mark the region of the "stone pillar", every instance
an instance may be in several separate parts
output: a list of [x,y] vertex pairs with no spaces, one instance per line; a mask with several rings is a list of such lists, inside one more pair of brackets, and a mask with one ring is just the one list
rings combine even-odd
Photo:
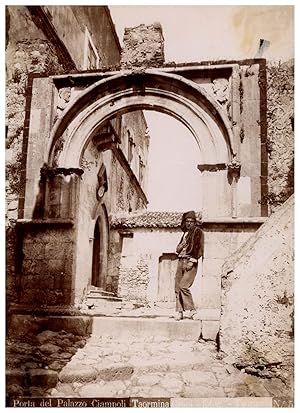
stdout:
[[238,206],[237,187],[237,183],[239,179],[241,166],[240,162],[234,157],[231,162],[227,164],[228,172],[228,177],[231,184],[232,190],[232,217],[235,218],[238,216]]
[[125,28],[124,37],[123,39],[124,45],[121,56],[121,67],[124,69],[153,67],[159,67],[163,65],[164,61],[164,41],[161,24],[159,23],[154,23],[154,24],[147,26],[143,24],[132,28]]
[[44,204],[41,209],[43,214],[43,219],[54,219],[58,218],[63,219],[73,219],[76,217],[78,204],[80,177],[83,173],[83,170],[79,168],[49,168],[45,167],[41,169],[41,181],[45,184]]

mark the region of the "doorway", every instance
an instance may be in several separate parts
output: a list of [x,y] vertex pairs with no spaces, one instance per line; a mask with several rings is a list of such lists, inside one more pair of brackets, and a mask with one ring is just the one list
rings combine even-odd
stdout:
[[91,285],[98,288],[102,290],[106,290],[107,286],[106,280],[107,276],[107,255],[108,251],[107,229],[105,223],[99,216],[95,224],[94,232],[93,249],[92,264],[92,268]]

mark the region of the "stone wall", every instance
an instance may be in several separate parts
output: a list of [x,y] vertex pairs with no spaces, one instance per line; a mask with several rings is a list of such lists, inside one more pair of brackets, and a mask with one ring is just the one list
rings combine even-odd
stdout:
[[267,93],[268,105],[267,109],[268,125],[268,141],[269,163],[269,189],[268,200],[272,211],[279,205],[281,205],[294,191],[294,60],[280,64],[269,64],[267,67],[268,88]]
[[65,227],[63,232],[58,224],[49,224],[41,223],[31,227],[30,231],[23,229],[23,233],[22,266],[18,275],[19,279],[14,283],[19,285],[19,304],[29,305],[31,308],[38,307],[64,305],[70,305],[74,289],[73,276],[74,249],[75,231],[70,227]]
[[[231,159],[221,162],[217,165],[203,164],[198,165],[203,181],[203,186],[210,188],[203,198],[203,211],[205,216],[212,217],[222,217],[227,216],[250,217],[267,216],[268,212],[266,196],[267,192],[267,171],[266,132],[265,95],[266,91],[265,64],[264,59],[247,59],[241,61],[203,62],[199,64],[199,68],[203,67],[202,70],[187,72],[184,76],[198,84],[207,92],[216,104],[218,108],[222,107],[222,113],[227,119],[231,129],[233,144],[237,153],[237,159],[231,164]],[[240,171],[237,178],[233,180],[234,164],[236,160],[240,162]],[[208,144],[204,142],[203,146],[207,152]],[[228,164],[227,169],[224,163]]]
[[222,271],[222,305],[220,342],[222,351],[231,357],[232,362],[241,367],[249,367],[248,372],[268,377],[268,374],[278,375],[284,380],[288,378],[293,379],[289,373],[293,366],[293,360],[294,346],[293,342],[294,292],[294,200],[291,196],[242,247],[225,262]]
[[[46,13],[51,16],[51,22],[55,30],[60,38],[64,43],[76,65],[77,70],[86,70],[90,68],[84,66],[84,55],[87,51],[86,49],[87,39],[86,28],[99,57],[99,68],[118,67],[120,62],[120,44],[113,25],[108,7],[98,6],[99,7],[89,6],[42,6]],[[96,69],[95,66],[90,69]]]
[[[128,211],[146,207],[144,200],[139,194],[132,182],[131,175],[121,162],[118,156],[116,156],[114,150],[99,151],[91,140],[84,153],[81,165],[84,171],[81,177],[80,184],[80,193],[78,203],[79,210],[77,224],[77,239],[81,241],[77,243],[76,266],[76,292],[75,301],[80,304],[88,287],[91,283],[93,254],[94,231],[97,219],[101,215],[101,233],[105,235],[108,245],[107,251],[102,250],[102,258],[109,253],[107,274],[102,274],[106,277],[105,288],[109,291],[114,291],[114,283],[115,273],[111,268],[114,267],[113,260],[111,253],[114,243],[113,238],[110,242],[109,223],[109,216],[118,211]],[[99,170],[105,166],[107,178],[107,190],[100,198],[97,194],[99,187],[98,176]],[[104,248],[103,244],[100,248]]]
[[138,68],[155,67],[160,67],[164,62],[164,42],[161,24],[159,23],[155,23],[148,26],[144,24],[131,28],[126,28],[123,37],[124,46],[121,57],[121,65],[123,69],[129,69],[134,67]]
[[[142,111],[135,111],[123,114],[122,116],[122,137],[121,148],[128,161],[129,143],[129,139],[132,139],[133,151],[133,155],[130,166],[145,193],[147,188],[147,174],[148,162],[149,144],[150,140],[147,134],[147,124],[144,115]],[[142,180],[140,174],[140,170],[142,167]]]
[[146,206],[145,201],[137,191],[130,177],[123,168],[115,154],[112,154],[112,161],[111,178],[110,176],[111,184],[112,189],[113,187],[114,195],[111,200],[111,206],[110,213],[114,213],[118,211],[126,211],[130,212],[139,209],[145,208]]
[[[160,290],[166,286],[173,288],[176,266],[176,261],[174,255],[176,246],[182,234],[180,228],[158,228],[154,226],[147,228],[113,228],[111,235],[111,266],[109,270],[113,276],[114,291],[125,299],[137,301],[141,300],[149,303],[160,302]],[[233,254],[242,245],[248,240],[261,224],[260,222],[236,222],[207,222],[203,224],[205,242],[203,262],[199,261],[197,277],[192,287],[192,291],[196,307],[202,309],[220,311],[221,299],[221,269],[225,260]],[[167,293],[167,301],[174,302],[174,297]]]
[[[10,303],[17,300],[18,294],[16,280],[15,266],[20,264],[20,257],[16,259],[15,249],[23,247],[17,245],[16,233],[14,227],[18,214],[18,199],[20,199],[20,217],[23,217],[24,203],[26,159],[28,148],[28,141],[30,114],[37,123],[38,128],[32,142],[32,152],[40,152],[39,156],[43,160],[44,137],[48,137],[49,119],[51,115],[50,107],[45,107],[45,103],[50,105],[47,99],[52,93],[41,93],[42,87],[34,96],[36,103],[44,99],[40,107],[35,107],[35,113],[30,113],[32,98],[32,77],[38,75],[46,76],[79,70],[83,68],[83,56],[87,48],[87,30],[100,57],[99,66],[104,67],[118,66],[120,59],[120,45],[107,7],[39,6],[6,6],[6,176],[7,260],[7,285]],[[34,179],[38,180],[40,168],[43,164],[29,162],[29,166],[37,175]],[[31,193],[36,191],[36,186],[32,184]],[[33,206],[30,202],[27,209],[32,211]],[[26,286],[30,284],[26,271]],[[30,201],[35,198],[31,196]]]
[[14,227],[18,214],[18,198],[25,184],[21,179],[21,173],[25,166],[25,158],[23,137],[28,133],[28,123],[31,89],[29,75],[37,73],[47,74],[62,73],[68,68],[68,61],[63,62],[57,54],[53,43],[47,39],[41,29],[37,28],[33,22],[27,7],[14,7],[8,6],[6,10],[8,23],[6,37],[7,44],[6,51],[6,196],[7,252],[7,284],[9,288],[10,303],[17,298],[17,291],[13,292],[16,275],[14,271],[16,263],[15,259],[16,239],[11,235],[15,232]]
[[[17,201],[20,189],[25,183],[20,181],[21,169],[24,168],[23,161],[23,134],[28,132],[28,123],[24,124],[26,116],[28,116],[29,108],[26,102],[29,98],[31,91],[29,90],[28,75],[36,73],[47,74],[60,73],[64,72],[67,66],[63,65],[56,54],[54,45],[49,41],[39,29],[34,26],[26,7],[16,8],[12,8],[8,7],[8,13],[10,17],[10,24],[8,32],[8,41],[6,57],[6,123],[7,127],[6,142],[6,165],[7,179],[6,183],[7,203],[7,219],[17,219]],[[15,37],[17,34],[21,36],[20,32],[15,30],[24,22],[25,18],[28,26],[29,24],[28,33],[33,37],[24,38],[24,31],[21,39]]]
[[6,282],[6,298],[7,304],[17,302],[18,298],[18,286],[16,282],[16,263],[18,258],[17,253],[18,249],[17,240],[17,233],[15,225],[9,225],[6,229],[6,271],[7,275]]
[[51,6],[34,7],[16,6],[7,6],[6,10],[7,18],[6,49],[6,123],[7,127],[6,142],[6,163],[7,179],[6,183],[7,201],[7,219],[17,219],[17,200],[20,188],[25,182],[20,182],[21,170],[24,166],[23,159],[27,148],[23,146],[23,133],[27,134],[28,126],[30,105],[31,85],[28,81],[28,75],[36,73],[47,75],[68,72],[75,68],[82,70],[83,56],[86,35],[85,28],[86,26],[101,56],[100,67],[120,64],[120,45],[107,7],[98,7],[95,14],[95,7]]

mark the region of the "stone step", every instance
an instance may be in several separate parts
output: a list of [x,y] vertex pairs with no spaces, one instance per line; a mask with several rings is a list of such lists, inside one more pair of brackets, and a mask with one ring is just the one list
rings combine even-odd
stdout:
[[[210,309],[197,310],[201,321],[196,321],[185,319],[178,322],[174,321],[174,311],[166,309],[157,311],[151,308],[145,309],[127,310],[119,310],[115,316],[101,313],[97,314],[97,310],[88,310],[85,314],[73,316],[69,315],[59,315],[37,316],[33,317],[29,314],[13,314],[10,319],[10,329],[11,335],[18,337],[30,333],[36,334],[44,328],[55,331],[64,330],[68,332],[83,335],[92,333],[97,334],[102,331],[111,333],[112,331],[118,334],[126,334],[127,327],[130,333],[135,332],[144,336],[157,334],[165,329],[167,336],[172,337],[175,332],[177,337],[176,329],[185,336],[186,329],[194,334],[195,338],[199,337],[201,327],[205,334],[202,334],[204,339],[209,338],[207,330],[212,330],[211,338],[214,334],[214,330],[219,331],[220,310]],[[109,305],[121,305],[117,302],[114,303],[108,302]],[[153,332],[149,330],[153,328]],[[145,312],[142,315],[141,311]]]
[[100,300],[113,301],[122,301],[122,298],[115,296],[103,295],[99,292],[92,292],[87,295],[86,299]]
[[[144,338],[139,335],[136,339],[137,334],[131,335],[128,339],[122,338],[110,338],[106,335],[112,332],[108,332],[100,336],[92,334],[87,343],[59,373],[59,383],[64,384],[77,382],[80,383],[98,383],[102,384],[113,381],[129,380],[135,377],[144,377],[149,374],[182,373],[193,370],[195,375],[201,374],[205,376],[212,375],[211,370],[216,360],[216,344],[212,342],[197,342],[194,340],[184,340],[176,339],[171,341],[161,336],[148,336]],[[202,378],[205,381],[208,377]]]
[[[98,300],[93,301],[91,300],[88,305],[93,304],[95,305],[85,313],[94,316],[114,316],[138,318],[155,318],[166,317],[174,320],[174,305],[170,308],[169,306],[163,307],[158,306],[150,307],[135,307],[135,305],[129,302],[123,302],[117,303]],[[199,317],[201,321],[220,321],[220,309],[200,309],[197,310]],[[189,316],[186,314],[185,318]]]
[[96,307],[100,310],[101,309],[103,309],[105,313],[111,309],[112,311],[116,308],[121,308],[122,302],[122,300],[107,299],[106,297],[86,297],[85,302],[85,304],[89,306],[93,304]]
[[103,290],[96,287],[89,289],[88,295],[92,295],[90,294],[97,296],[95,295],[100,295],[104,297],[104,296],[111,297],[115,297],[116,295],[115,293]]
[[92,310],[93,314],[93,315],[96,313],[104,315],[109,314],[115,315],[116,311],[121,311],[121,301],[117,300],[109,300],[98,297],[97,298],[91,297],[87,297],[85,301],[85,305],[87,308]]
[[181,358],[173,358],[172,361],[168,360],[157,359],[153,357],[147,359],[137,356],[136,359],[129,363],[113,363],[109,364],[101,362],[94,362],[93,365],[89,365],[77,363],[70,363],[63,368],[59,374],[58,378],[60,383],[72,383],[77,382],[84,383],[111,382],[109,381],[129,380],[133,374],[141,376],[154,373],[183,373],[189,370],[193,370],[195,375],[198,371],[202,371],[207,369],[207,361],[196,353],[187,355],[181,355]]
[[158,308],[167,309],[174,309],[175,307],[175,302],[155,302],[155,306]]
[[173,319],[165,317],[152,318],[132,317],[102,317],[96,316],[93,317],[92,334],[95,335],[101,336],[106,333],[111,337],[117,338],[121,340],[125,340],[130,337],[137,336],[141,338],[145,338],[150,336],[159,337],[163,337],[168,340],[195,340],[197,341],[201,333],[201,321],[188,320],[182,320],[178,322]]

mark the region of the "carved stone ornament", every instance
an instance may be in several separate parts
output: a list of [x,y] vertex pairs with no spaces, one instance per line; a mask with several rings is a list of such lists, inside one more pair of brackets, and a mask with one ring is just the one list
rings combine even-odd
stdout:
[[105,192],[105,188],[106,187],[102,186],[98,189],[97,196],[97,198],[100,200],[103,196]]
[[97,175],[98,183],[97,189],[96,192],[96,196],[99,202],[105,193],[108,189],[108,182],[106,170],[105,166],[102,164]]
[[233,175],[238,176],[239,176],[241,167],[241,162],[236,159],[236,155],[234,155],[231,161],[227,165],[228,172]]
[[212,88],[217,100],[221,105],[226,104],[226,103],[228,100],[228,87],[229,83],[227,79],[223,78],[218,78],[220,79],[214,79],[212,83]]
[[40,170],[41,179],[46,181],[47,177],[51,179],[58,175],[67,176],[72,175],[76,175],[80,177],[84,172],[81,168],[72,168],[54,167],[50,167],[45,164]]
[[69,102],[71,98],[71,87],[67,87],[59,89],[58,96],[57,109],[57,113],[60,114],[65,108]]

